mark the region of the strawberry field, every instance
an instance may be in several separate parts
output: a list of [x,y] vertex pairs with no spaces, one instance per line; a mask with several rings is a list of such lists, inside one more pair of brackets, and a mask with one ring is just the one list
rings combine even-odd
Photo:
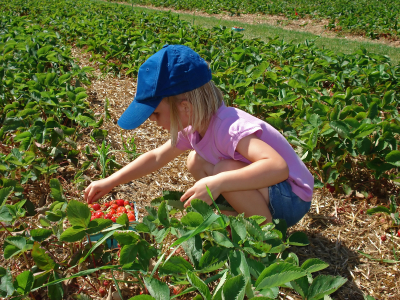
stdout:
[[[349,55],[316,48],[312,41],[296,45],[275,38],[266,43],[257,39],[245,40],[241,34],[224,27],[207,29],[189,24],[167,13],[138,13],[133,8],[92,1],[1,1],[0,28],[0,205],[1,239],[0,296],[14,299],[58,299],[71,297],[78,299],[244,299],[330,299],[362,299],[368,295],[384,299],[400,294],[400,288],[394,279],[399,276],[400,234],[399,204],[400,130],[399,104],[400,66],[391,64],[389,57],[368,53],[362,49]],[[133,134],[116,129],[116,121],[133,96],[137,72],[143,61],[167,44],[184,44],[192,48],[210,63],[214,81],[224,93],[227,105],[236,106],[265,120],[283,133],[314,175],[316,188],[312,213],[298,226],[289,230],[279,220],[261,227],[262,218],[227,217],[219,214],[220,204],[210,207],[200,200],[192,202],[192,207],[185,210],[177,198],[193,181],[182,167],[177,170],[167,167],[172,180],[156,174],[147,183],[135,182],[140,191],[128,185],[116,190],[92,210],[83,202],[82,191],[90,182],[107,176],[167,137],[147,123]],[[380,21],[392,24],[388,32],[398,37],[396,7],[387,6],[390,13],[376,22],[377,30],[386,30]],[[304,1],[291,8],[299,14],[321,16]],[[363,9],[363,18],[378,18],[380,6],[368,10],[370,2]],[[105,218],[113,205],[120,206],[119,213]],[[131,208],[112,202],[123,197]],[[332,6],[332,15],[347,16],[339,13]],[[321,3],[320,11],[331,17]],[[110,248],[110,239],[120,246]],[[103,237],[96,241],[90,238],[99,234]],[[356,232],[361,225],[363,234]],[[108,210],[106,214],[93,211]]]
[[[354,1],[347,1],[339,0],[329,1],[325,0],[316,2],[311,0],[307,0],[297,1],[293,0],[285,1],[280,0],[268,1],[256,1],[220,0],[210,1],[188,0],[133,0],[134,4],[147,5],[152,5],[158,7],[167,7],[179,10],[202,11],[211,14],[218,14],[225,13],[232,16],[243,14],[251,14],[274,15],[283,16],[290,20],[297,19],[326,19],[330,21],[326,29],[342,32],[350,32],[356,34],[360,34],[372,39],[386,38],[396,40],[400,37],[399,19],[400,3],[398,0],[392,1],[387,0],[383,1]],[[132,1],[123,1],[131,3]]]

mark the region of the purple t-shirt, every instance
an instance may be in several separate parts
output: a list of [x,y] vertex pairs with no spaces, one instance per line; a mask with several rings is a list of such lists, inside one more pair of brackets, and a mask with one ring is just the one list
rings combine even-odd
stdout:
[[[252,163],[236,151],[236,147],[241,139],[249,135],[254,134],[269,145],[279,153],[287,163],[289,170],[289,174],[288,181],[292,187],[292,191],[303,200],[309,202],[312,198],[314,182],[314,178],[291,146],[282,134],[273,127],[267,123],[239,109],[222,105],[211,119],[209,126],[203,138],[202,139],[197,131],[188,134],[187,137],[181,132],[178,133],[178,138],[176,147],[182,150],[187,150],[192,149],[204,159],[214,165],[222,160],[229,159],[238,160],[249,164]],[[190,126],[184,130],[190,132]]]

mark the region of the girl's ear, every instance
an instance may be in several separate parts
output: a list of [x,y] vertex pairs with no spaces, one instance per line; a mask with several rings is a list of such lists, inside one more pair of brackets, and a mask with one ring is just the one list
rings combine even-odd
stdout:
[[179,107],[182,113],[186,114],[189,117],[191,115],[192,111],[192,104],[188,101],[185,99],[186,100],[182,100],[179,104]]

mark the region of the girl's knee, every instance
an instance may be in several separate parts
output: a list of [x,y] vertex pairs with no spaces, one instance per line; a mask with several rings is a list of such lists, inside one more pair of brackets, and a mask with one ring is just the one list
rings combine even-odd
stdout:
[[228,160],[223,160],[219,162],[214,166],[213,175],[220,174],[218,173],[234,170],[236,170],[244,167],[248,165],[244,162],[232,160],[230,159],[226,159]]
[[204,177],[212,175],[212,170],[214,166],[205,160],[199,155],[194,151],[191,151],[188,156],[187,161],[187,166],[188,170],[193,176],[196,180],[198,180]]

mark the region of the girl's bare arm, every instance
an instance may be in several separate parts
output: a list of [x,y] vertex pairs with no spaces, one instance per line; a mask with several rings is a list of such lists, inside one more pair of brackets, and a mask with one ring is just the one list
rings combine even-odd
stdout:
[[[214,198],[225,192],[229,192],[251,190],[256,190],[270,186],[286,180],[289,174],[289,169],[284,159],[270,146],[252,134],[240,140],[237,146],[236,151],[253,163],[247,166],[237,170],[223,172],[212,176],[206,177],[200,180],[181,197],[181,201],[190,200],[197,198],[201,199],[205,201],[210,199],[205,188],[207,184]],[[190,201],[184,204],[189,205]]]
[[116,186],[121,184],[126,183],[151,173],[159,169],[164,166],[173,159],[183,153],[184,151],[172,146],[170,140],[165,143],[165,144],[142,155],[124,167],[107,178],[93,182],[86,188],[84,196],[86,201],[89,203],[96,201],[109,192]]

